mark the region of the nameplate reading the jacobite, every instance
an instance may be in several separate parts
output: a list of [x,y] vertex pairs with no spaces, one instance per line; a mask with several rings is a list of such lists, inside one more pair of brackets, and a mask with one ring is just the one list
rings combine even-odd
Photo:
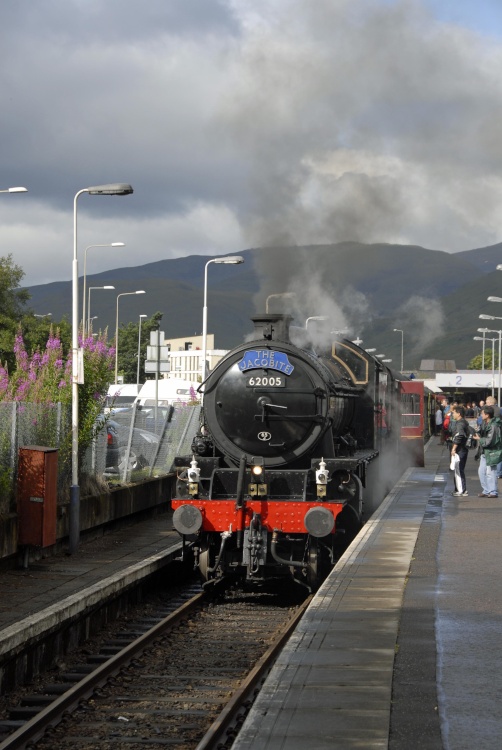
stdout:
[[291,375],[294,370],[294,366],[289,361],[287,354],[283,352],[266,349],[264,350],[249,350],[244,353],[242,360],[238,363],[239,369],[243,372],[253,369],[268,369],[281,372],[286,375]]

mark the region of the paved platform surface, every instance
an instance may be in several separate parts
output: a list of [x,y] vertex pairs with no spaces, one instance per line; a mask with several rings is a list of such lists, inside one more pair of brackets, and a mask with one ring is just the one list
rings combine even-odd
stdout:
[[172,528],[172,513],[169,511],[135,524],[127,525],[89,541],[82,541],[76,553],[71,556],[63,553],[32,563],[27,569],[19,568],[0,572],[0,657],[4,656],[21,643],[52,628],[55,622],[74,615],[99,601],[102,597],[121,590],[130,584],[145,577],[166,563],[169,558],[175,555],[180,546],[180,537]]
[[233,746],[233,750],[268,750],[382,748],[413,750],[420,748],[444,748],[451,750],[498,748],[502,741],[502,648],[502,499],[478,498],[477,464],[471,455],[467,462],[468,497],[454,497],[448,450],[432,439],[427,447],[425,468],[408,470],[324,583],[271,673]]

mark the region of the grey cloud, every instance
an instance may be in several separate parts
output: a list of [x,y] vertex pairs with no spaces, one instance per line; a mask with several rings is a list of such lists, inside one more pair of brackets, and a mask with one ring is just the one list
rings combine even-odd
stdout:
[[[30,200],[57,223],[53,231],[46,225],[39,242],[56,258],[61,255],[65,221],[71,229],[72,195],[86,185],[115,181],[132,183],[136,193],[128,200],[81,201],[81,210],[94,218],[94,231],[125,218],[131,235],[144,238],[144,262],[183,253],[230,251],[229,243],[240,238],[245,245],[304,245],[349,240],[412,243],[450,251],[491,244],[499,240],[502,182],[499,176],[502,151],[498,130],[502,112],[501,41],[481,37],[468,30],[435,21],[422,0],[357,0],[155,0],[20,0],[0,5],[0,122],[3,185],[25,184],[30,190],[23,214],[28,225]],[[281,291],[281,269],[271,261],[262,269],[270,291]],[[233,239],[225,242],[215,228],[222,215]],[[0,227],[1,248],[13,237]]]

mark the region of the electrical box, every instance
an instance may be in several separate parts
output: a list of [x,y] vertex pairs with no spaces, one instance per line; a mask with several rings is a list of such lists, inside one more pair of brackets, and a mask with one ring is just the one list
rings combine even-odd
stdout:
[[19,449],[18,462],[17,498],[19,524],[18,531],[18,544],[45,547],[56,544],[57,494],[57,471],[58,453],[57,449],[38,446],[27,446]]

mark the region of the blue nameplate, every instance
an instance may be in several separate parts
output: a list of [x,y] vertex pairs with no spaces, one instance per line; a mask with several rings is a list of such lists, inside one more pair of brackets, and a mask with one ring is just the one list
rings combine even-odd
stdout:
[[287,375],[293,374],[294,366],[290,363],[286,353],[273,350],[266,349],[264,350],[249,350],[244,353],[242,360],[238,363],[239,369],[243,372],[253,369],[269,369],[279,371]]

